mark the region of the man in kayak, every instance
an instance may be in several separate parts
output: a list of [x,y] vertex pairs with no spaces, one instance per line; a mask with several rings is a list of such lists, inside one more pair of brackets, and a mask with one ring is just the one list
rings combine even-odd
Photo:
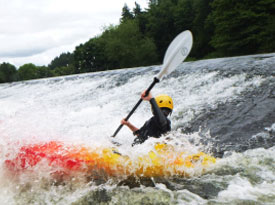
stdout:
[[153,137],[158,138],[163,134],[171,130],[171,123],[169,119],[167,118],[170,113],[171,115],[173,108],[173,103],[172,98],[167,95],[160,95],[155,98],[153,97],[151,93],[149,93],[146,97],[145,91],[141,94],[141,98],[146,101],[149,101],[151,105],[153,116],[147,121],[145,123],[140,129],[137,128],[132,124],[124,119],[122,119],[121,124],[125,125],[130,128],[133,132],[133,134],[137,136],[134,141],[133,145],[140,144],[147,140],[149,137]]

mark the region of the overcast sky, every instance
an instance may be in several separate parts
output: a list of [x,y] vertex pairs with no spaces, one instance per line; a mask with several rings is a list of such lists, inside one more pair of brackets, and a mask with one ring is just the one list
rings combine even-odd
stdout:
[[112,24],[118,25],[122,10],[125,3],[132,9],[136,1],[144,9],[148,4],[148,0],[0,0],[0,63],[4,62],[8,62],[18,67],[26,63],[33,63],[36,65],[47,65],[57,56],[64,52],[73,51],[75,47],[81,43],[84,43],[91,38],[102,33],[103,27]]

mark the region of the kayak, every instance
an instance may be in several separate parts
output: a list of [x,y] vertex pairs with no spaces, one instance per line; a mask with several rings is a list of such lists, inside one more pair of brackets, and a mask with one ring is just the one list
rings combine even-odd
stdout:
[[173,146],[165,144],[156,144],[152,150],[145,154],[138,156],[132,157],[120,154],[115,148],[93,148],[82,145],[67,145],[61,142],[55,141],[49,141],[51,142],[22,146],[19,150],[17,154],[12,158],[5,160],[5,166],[9,171],[10,173],[17,174],[21,172],[37,171],[41,166],[40,170],[46,166],[52,170],[50,171],[70,175],[74,175],[78,173],[86,174],[95,177],[103,176],[114,177],[125,176],[158,177],[175,176],[190,177],[195,170],[199,170],[200,175],[211,165],[215,164],[216,160],[215,158],[205,153],[201,152],[191,154],[181,151],[175,151]]

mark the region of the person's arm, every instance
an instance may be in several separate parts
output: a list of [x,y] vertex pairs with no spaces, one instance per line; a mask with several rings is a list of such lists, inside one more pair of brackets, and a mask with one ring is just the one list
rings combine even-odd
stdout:
[[141,98],[146,101],[149,101],[152,107],[153,112],[154,116],[156,116],[157,119],[159,123],[160,127],[165,128],[166,128],[166,127],[168,123],[168,121],[166,117],[159,107],[158,106],[155,100],[151,94],[150,91],[146,97],[145,94],[146,96],[146,91],[145,91],[141,94]]
[[165,128],[167,126],[168,122],[167,118],[166,117],[162,111],[157,104],[154,98],[151,98],[150,101],[149,101],[152,107],[153,112],[154,116],[156,116],[157,119],[160,125],[160,127]]
[[126,125],[128,128],[134,132],[138,130],[138,128],[136,127],[128,121],[127,121],[124,119],[122,119],[121,122],[121,124]]

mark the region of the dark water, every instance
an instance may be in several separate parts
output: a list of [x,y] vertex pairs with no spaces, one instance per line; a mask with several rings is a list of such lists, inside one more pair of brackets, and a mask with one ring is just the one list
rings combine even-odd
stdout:
[[213,151],[217,157],[222,157],[225,151],[233,151],[242,152],[247,150],[261,147],[268,148],[274,146],[275,140],[275,134],[273,129],[266,129],[274,123],[275,119],[275,71],[274,56],[257,56],[249,58],[244,57],[224,59],[218,65],[218,69],[215,63],[211,68],[211,64],[206,68],[201,70],[202,73],[206,73],[215,71],[219,73],[218,78],[226,78],[245,74],[245,80],[260,77],[265,79],[256,89],[253,87],[249,87],[239,95],[237,100],[223,103],[218,103],[214,109],[206,107],[204,113],[194,117],[194,118],[188,125],[188,127],[183,127],[182,130],[184,133],[189,132],[195,132],[200,130],[200,135],[204,137],[206,132],[210,131],[211,139],[214,143]]

